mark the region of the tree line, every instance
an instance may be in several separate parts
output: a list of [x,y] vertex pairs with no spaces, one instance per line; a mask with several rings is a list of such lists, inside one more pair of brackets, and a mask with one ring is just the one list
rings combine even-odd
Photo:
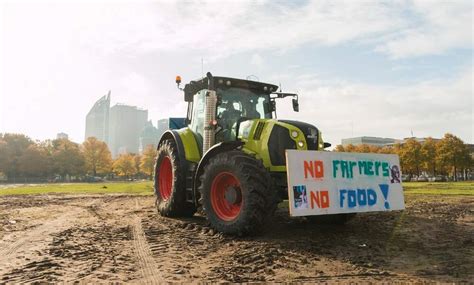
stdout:
[[450,176],[456,181],[460,176],[466,179],[467,174],[474,172],[474,162],[467,144],[466,144],[459,138],[447,132],[441,140],[436,140],[432,138],[428,138],[422,143],[413,138],[408,139],[403,143],[399,143],[389,146],[379,147],[365,144],[356,146],[352,145],[343,146],[341,145],[336,146],[335,151],[344,152],[376,153],[391,154],[397,154],[399,155],[402,172],[411,176],[419,176],[422,174],[433,176],[439,175]]
[[[13,182],[35,181],[56,179],[63,180],[68,177],[101,176],[125,178],[152,178],[153,174],[156,152],[153,146],[147,146],[142,154],[123,154],[113,160],[107,144],[92,137],[80,144],[75,143],[67,139],[35,141],[22,134],[7,134],[0,134],[0,182],[3,177]],[[402,144],[400,143],[389,146],[380,147],[369,145],[358,145],[336,146],[335,151],[348,152],[398,154],[403,173],[412,176],[418,176],[423,173],[432,176],[440,175],[451,176],[455,179],[460,175],[465,178],[466,174],[474,172],[474,162],[467,145],[460,138],[448,133],[441,140],[427,139],[422,143],[414,139],[409,139]]]
[[81,144],[76,143],[66,139],[35,141],[22,134],[14,134],[6,133],[0,135],[0,180],[6,180],[14,182],[53,180],[66,180],[71,177],[82,178],[86,176],[92,176],[128,178],[151,178],[153,174],[154,164],[156,151],[152,145],[148,146],[141,155],[135,154],[122,154],[114,160],[106,143],[91,137]]

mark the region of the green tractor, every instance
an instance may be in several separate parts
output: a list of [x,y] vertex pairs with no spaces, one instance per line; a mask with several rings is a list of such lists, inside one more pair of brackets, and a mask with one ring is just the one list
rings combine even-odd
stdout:
[[[254,233],[262,228],[266,221],[274,212],[279,202],[288,197],[287,186],[285,149],[308,150],[322,150],[331,145],[323,142],[320,131],[314,126],[303,122],[276,119],[276,99],[291,96],[294,111],[299,111],[298,95],[278,92],[276,85],[253,81],[224,77],[215,77],[208,73],[206,77],[186,84],[184,88],[184,99],[188,104],[187,116],[181,129],[167,130],[160,139],[157,149],[154,186],[157,209],[162,216],[171,217],[188,217],[194,215],[198,209],[202,209],[212,227],[219,232],[242,235]],[[179,88],[182,79],[178,76],[176,82]]]

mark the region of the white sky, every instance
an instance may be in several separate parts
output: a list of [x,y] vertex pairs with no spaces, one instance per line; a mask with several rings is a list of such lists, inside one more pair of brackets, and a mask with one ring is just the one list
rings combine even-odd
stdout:
[[473,143],[473,7],[471,1],[397,1],[385,2],[363,1],[287,1],[101,1],[3,1],[0,5],[0,132],[22,132],[35,139],[54,138],[57,132],[67,132],[74,141],[80,142],[84,139],[85,116],[97,99],[112,89],[112,103],[126,103],[147,109],[155,125],[157,119],[185,115],[183,96],[176,89],[173,76],[180,74],[185,82],[201,76],[201,58],[204,58],[204,72],[233,77],[255,75],[261,80],[282,85],[284,91],[295,91],[300,93],[300,113],[292,113],[289,100],[278,105],[280,118],[303,120],[314,124],[321,129],[326,140],[336,145],[344,137],[367,135],[400,138],[413,135],[440,137],[448,131],[460,137],[466,142]]

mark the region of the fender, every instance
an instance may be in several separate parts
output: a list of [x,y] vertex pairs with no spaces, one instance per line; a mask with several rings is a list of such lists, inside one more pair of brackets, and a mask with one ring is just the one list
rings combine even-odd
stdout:
[[[157,149],[158,150],[162,142],[166,140],[173,140],[177,146],[180,169],[187,171],[188,169],[188,164],[185,157],[185,153],[183,143],[180,137],[178,132],[175,130],[167,130],[162,135],[158,144]],[[154,191],[156,191],[157,187],[156,182],[157,184],[156,172],[157,166],[157,162],[155,162],[155,167],[154,171],[155,175],[154,184]]]
[[244,145],[244,142],[239,140],[234,141],[228,141],[219,143],[212,146],[203,156],[199,162],[194,175],[193,182],[194,180],[193,187],[193,194],[195,202],[198,207],[198,200],[197,198],[199,194],[198,192],[197,185],[198,180],[204,170],[204,168],[207,163],[211,158],[220,153],[229,151],[234,150]]

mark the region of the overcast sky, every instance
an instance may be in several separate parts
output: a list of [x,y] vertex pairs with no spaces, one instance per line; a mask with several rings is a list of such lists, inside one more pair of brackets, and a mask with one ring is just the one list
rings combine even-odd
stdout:
[[448,131],[473,144],[473,6],[471,1],[289,1],[104,1],[33,1],[1,1],[0,10],[0,132],[19,132],[36,139],[55,138],[57,132],[65,132],[76,142],[83,142],[85,129],[85,116],[96,100],[112,90],[112,104],[123,103],[148,109],[154,125],[159,118],[184,116],[186,108],[182,94],[175,88],[174,77],[179,73],[185,82],[201,77],[201,58],[204,63],[203,69],[217,75],[245,78],[252,75],[265,82],[281,84],[283,91],[300,93],[300,113],[291,112],[291,99],[277,103],[279,118],[303,120],[312,123],[321,129],[325,140],[335,145],[344,137],[371,136],[402,138],[414,135],[418,137],[440,137]]

